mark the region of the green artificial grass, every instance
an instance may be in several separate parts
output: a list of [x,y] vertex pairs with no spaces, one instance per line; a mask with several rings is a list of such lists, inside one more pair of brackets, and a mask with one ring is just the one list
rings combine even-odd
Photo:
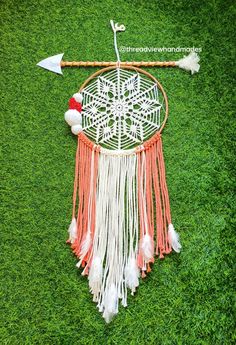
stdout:
[[[1,195],[1,292],[0,345],[50,344],[181,345],[235,344],[234,319],[233,251],[235,238],[234,197],[233,191],[234,149],[233,135],[234,131],[232,92],[235,74],[234,26],[235,12],[233,1],[223,0],[146,1],[138,0],[103,1],[1,0],[1,38],[2,134]],[[163,134],[164,150],[173,221],[180,234],[183,248],[180,254],[172,253],[163,260],[156,260],[151,273],[141,282],[135,297],[129,295],[127,309],[120,306],[118,314],[108,326],[98,311],[89,291],[87,280],[75,266],[76,260],[66,243],[68,226],[70,222],[76,142],[64,120],[68,99],[95,69],[65,69],[62,77],[37,67],[36,63],[45,58],[63,52],[65,60],[114,60],[113,37],[109,24],[110,18],[126,25],[126,31],[118,36],[119,46],[144,47],[202,47],[200,73],[193,75],[178,69],[148,69],[162,84],[169,98],[170,116]],[[184,53],[167,52],[158,53],[121,53],[121,60],[178,60]]]

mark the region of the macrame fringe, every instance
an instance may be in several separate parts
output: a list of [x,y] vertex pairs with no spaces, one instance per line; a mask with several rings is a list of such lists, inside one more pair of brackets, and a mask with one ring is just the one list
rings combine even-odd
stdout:
[[[127,306],[127,288],[133,294],[138,286],[140,274],[143,278],[151,269],[150,264],[154,262],[154,254],[162,258],[173,249],[178,253],[181,248],[179,237],[172,224],[162,148],[161,136],[159,133],[135,151],[131,150],[117,153],[103,149],[91,143],[84,134],[80,133],[78,137],[78,146],[76,154],[75,179],[74,186],[72,220],[69,230],[69,237],[68,241],[79,260],[77,267],[83,266],[82,274],[88,276],[90,290],[96,303],[106,322],[110,322],[114,315],[118,313],[119,298],[123,306]],[[77,207],[77,222],[75,217]]]
[[[95,227],[95,223],[96,203],[95,199],[96,195],[96,184],[98,163],[99,151],[99,147],[90,143],[90,141],[80,140],[78,135],[78,143],[76,155],[75,174],[73,198],[72,222],[69,228],[69,233],[71,233],[72,226],[75,222],[76,207],[77,209],[76,234],[71,240],[71,235],[69,236],[68,243],[70,243],[74,253],[80,260],[77,266],[85,267],[83,274],[87,274],[90,263],[89,261],[91,250]],[[77,198],[79,202],[77,206]]]

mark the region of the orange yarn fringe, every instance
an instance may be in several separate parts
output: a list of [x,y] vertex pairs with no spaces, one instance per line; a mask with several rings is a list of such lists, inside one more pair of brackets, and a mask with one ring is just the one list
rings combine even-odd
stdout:
[[[91,240],[93,238],[95,227],[96,204],[95,200],[96,194],[96,185],[98,166],[98,160],[100,147],[93,144],[83,135],[78,135],[78,144],[76,153],[75,174],[73,198],[73,205],[72,218],[74,218],[76,213],[76,205],[78,209],[77,214],[77,238],[71,246],[76,256],[79,257],[81,252],[81,247],[86,235],[88,227],[88,220],[90,219]],[[88,274],[88,269],[90,265],[91,257],[91,246],[88,252],[82,262],[82,267],[88,264],[84,273],[84,274]],[[89,196],[90,186],[91,182],[93,186],[91,198],[91,202],[89,202]],[[91,170],[91,163],[93,151],[94,151],[94,160],[93,173]],[[78,205],[77,204],[77,199],[79,200]]]
[[[137,181],[139,213],[140,241],[147,232],[155,245],[155,254],[160,258],[164,258],[164,254],[169,254],[172,250],[168,240],[168,225],[171,224],[171,216],[169,199],[165,173],[165,169],[162,146],[161,134],[158,133],[136,150],[137,158]],[[80,257],[83,242],[85,238],[88,227],[88,219],[90,219],[91,240],[93,239],[95,228],[96,202],[96,189],[100,146],[94,145],[82,132],[78,136],[78,145],[76,153],[75,176],[74,185],[72,218],[76,217],[76,207],[77,209],[77,238],[71,246],[76,256]],[[142,277],[146,276],[145,271],[151,272],[150,263],[154,263],[154,257],[151,258],[149,262],[145,261],[139,248],[137,259],[138,266],[142,271]],[[82,262],[82,267],[85,267],[83,274],[88,274],[88,270],[91,264],[91,259],[92,242],[89,250]],[[91,169],[92,154],[94,156],[93,173]],[[90,196],[90,188],[92,182],[92,194]]]
[[[137,150],[138,160],[138,195],[139,203],[140,225],[140,241],[146,233],[145,222],[144,218],[147,217],[148,228],[148,232],[152,239],[156,243],[155,254],[161,258],[164,258],[164,254],[169,254],[172,250],[172,249],[168,241],[168,226],[171,222],[171,215],[168,191],[166,181],[164,159],[163,155],[161,135],[159,133]],[[150,265],[144,261],[142,255],[139,250],[138,259],[138,266],[144,271],[150,271]],[[144,185],[146,204],[146,208],[143,209],[141,192]],[[145,172],[142,176],[141,167],[145,159]],[[154,257],[149,261],[154,263]],[[154,233],[154,229],[156,229],[156,236]]]

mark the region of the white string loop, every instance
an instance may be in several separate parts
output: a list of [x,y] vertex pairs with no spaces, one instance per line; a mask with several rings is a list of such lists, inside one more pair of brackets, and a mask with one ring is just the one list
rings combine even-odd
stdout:
[[113,20],[110,20],[110,22],[114,35],[114,46],[117,59],[118,66],[117,66],[119,69],[120,65],[120,58],[118,49],[117,44],[117,40],[116,33],[119,31],[125,31],[125,26],[123,24],[119,25],[117,24],[119,23],[116,23],[114,24]]

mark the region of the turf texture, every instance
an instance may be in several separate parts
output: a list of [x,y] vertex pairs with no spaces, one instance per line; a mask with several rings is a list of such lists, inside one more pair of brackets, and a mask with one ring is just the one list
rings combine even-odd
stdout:
[[[1,0],[1,85],[2,89],[1,138],[1,290],[0,344],[9,345],[34,344],[129,345],[225,345],[235,343],[234,252],[235,241],[234,159],[234,145],[235,124],[232,92],[235,79],[235,51],[234,38],[235,6],[233,1],[214,0],[148,1],[137,0],[103,1]],[[110,18],[126,25],[126,31],[118,36],[119,46],[144,47],[202,47],[200,73],[192,76],[179,69],[148,69],[162,84],[169,98],[170,116],[163,134],[164,150],[173,221],[181,236],[183,251],[179,254],[172,253],[163,260],[156,260],[151,273],[141,282],[135,297],[129,295],[127,308],[120,307],[119,313],[109,325],[105,324],[89,292],[87,280],[75,266],[76,260],[66,243],[68,226],[70,221],[76,142],[64,120],[68,99],[95,69],[65,69],[63,77],[36,67],[37,61],[65,51],[64,60],[114,60],[113,38],[109,23]],[[176,52],[125,52],[121,54],[121,60],[178,60],[184,54]]]

